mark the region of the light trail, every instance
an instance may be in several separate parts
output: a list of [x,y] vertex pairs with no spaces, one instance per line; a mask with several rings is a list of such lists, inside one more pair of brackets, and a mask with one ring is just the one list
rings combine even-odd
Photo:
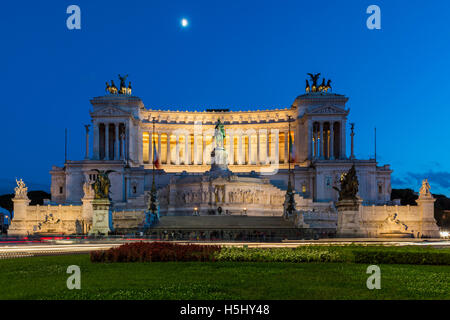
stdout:
[[[220,245],[226,247],[235,247],[262,248],[293,248],[303,246],[344,246],[354,244],[365,246],[375,245],[390,246],[429,246],[446,248],[450,246],[450,240],[424,240],[420,239],[416,240],[391,240],[381,239],[377,240],[357,239],[324,239],[312,241],[305,240],[299,241],[289,241],[272,243],[252,242],[233,242],[213,241],[207,242],[185,241],[171,241],[176,243],[185,244]],[[92,251],[105,250],[130,242],[128,238],[127,241],[119,241],[113,242],[110,240],[106,243],[83,243],[69,244],[65,243],[57,244],[23,244],[21,243],[14,245],[9,244],[5,245],[0,244],[0,259],[20,257],[72,254],[87,254]],[[155,240],[146,240],[150,242]]]

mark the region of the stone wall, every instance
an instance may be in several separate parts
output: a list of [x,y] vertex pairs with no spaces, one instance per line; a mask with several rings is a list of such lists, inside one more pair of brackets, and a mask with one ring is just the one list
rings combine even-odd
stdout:
[[18,236],[27,235],[36,233],[49,234],[77,234],[86,233],[91,223],[83,217],[83,206],[77,205],[50,205],[42,206],[38,205],[34,206],[24,205],[14,200],[14,209],[15,215],[8,233],[9,235]]
[[341,201],[336,204],[339,218],[338,220],[337,235],[343,237],[396,237],[400,238],[407,237],[422,238],[420,237],[435,238],[439,238],[439,230],[434,217],[434,204],[435,200],[431,194],[428,182],[424,179],[417,202],[417,206],[402,206],[398,205],[388,206],[365,206],[361,205],[361,200],[358,201],[348,200]]

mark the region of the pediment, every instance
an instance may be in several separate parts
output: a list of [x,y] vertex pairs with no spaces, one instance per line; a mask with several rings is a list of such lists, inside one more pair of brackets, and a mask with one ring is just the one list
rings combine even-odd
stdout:
[[332,105],[323,105],[325,106],[320,106],[313,109],[308,112],[310,114],[346,114],[349,112],[348,111],[339,107]]
[[97,110],[91,113],[91,116],[94,117],[129,117],[130,115],[130,113],[124,111],[119,108],[112,106],[107,106],[99,110]]

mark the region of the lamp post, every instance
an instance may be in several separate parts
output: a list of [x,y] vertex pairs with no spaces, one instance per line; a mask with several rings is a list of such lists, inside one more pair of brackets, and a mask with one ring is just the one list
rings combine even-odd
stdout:
[[199,214],[198,213],[198,209],[196,206],[194,209],[194,216],[198,216]]
[[[152,215],[157,219],[158,219],[157,212],[157,194],[155,180],[155,163],[154,159],[155,155],[153,153],[152,170],[152,185],[150,195],[150,200],[149,209]],[[156,150],[155,149],[154,142],[155,120],[155,117],[153,117],[153,129],[151,142],[152,151]]]
[[246,217],[247,213],[247,208],[244,208],[244,214]]
[[291,182],[291,144],[292,144],[291,137],[290,128],[291,116],[288,116],[289,120],[288,121],[288,140],[289,144],[288,149],[288,164],[289,162],[288,171],[288,185],[285,197],[284,210],[284,218],[286,219],[293,215],[296,211],[294,194],[295,193]]

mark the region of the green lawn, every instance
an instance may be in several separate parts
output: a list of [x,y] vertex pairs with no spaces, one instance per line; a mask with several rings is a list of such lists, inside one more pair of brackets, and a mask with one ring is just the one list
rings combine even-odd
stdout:
[[[71,255],[0,260],[0,299],[282,299],[450,299],[450,266],[408,265],[381,265],[381,290],[367,290],[366,285],[367,276],[365,264],[341,263],[295,263],[207,262],[111,263],[90,263],[88,255]],[[67,290],[66,283],[68,276],[66,270],[69,265],[78,265],[81,269],[81,290]]]

